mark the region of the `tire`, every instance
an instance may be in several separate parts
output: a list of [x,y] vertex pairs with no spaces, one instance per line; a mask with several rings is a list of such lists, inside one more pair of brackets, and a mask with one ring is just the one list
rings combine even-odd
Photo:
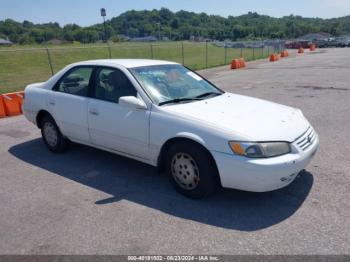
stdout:
[[63,136],[54,120],[51,116],[47,115],[42,119],[41,124],[41,132],[43,140],[48,149],[52,152],[56,153],[60,153],[64,151],[67,148],[68,144],[68,140]]
[[220,184],[218,172],[214,161],[208,152],[196,144],[189,142],[182,142],[173,145],[167,152],[166,163],[166,172],[176,190],[187,197],[195,199],[202,198],[215,192]]

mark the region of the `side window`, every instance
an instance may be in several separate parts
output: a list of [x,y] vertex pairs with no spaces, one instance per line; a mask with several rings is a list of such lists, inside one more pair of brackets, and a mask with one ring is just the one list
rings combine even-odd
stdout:
[[96,78],[96,82],[94,98],[104,100],[106,101],[118,103],[120,97],[127,96],[137,96],[137,92],[135,88],[130,81],[125,75],[124,73],[117,69],[107,68],[101,68],[97,71]]
[[88,67],[80,67],[78,68],[73,70],[63,77],[56,88],[57,91],[80,96],[88,96],[88,88],[90,79],[93,69],[94,68]]

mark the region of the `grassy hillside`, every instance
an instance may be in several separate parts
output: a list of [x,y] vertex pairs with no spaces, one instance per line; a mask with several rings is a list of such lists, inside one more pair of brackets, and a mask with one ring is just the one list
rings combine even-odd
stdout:
[[[241,39],[249,40],[270,39],[280,38],[285,39],[295,38],[309,33],[324,32],[329,33],[336,36],[344,34],[350,34],[350,16],[330,19],[308,18],[293,15],[277,18],[259,14],[254,12],[250,12],[244,15],[223,17],[216,15],[210,15],[203,13],[188,12],[183,10],[177,12],[173,12],[165,8],[158,10],[147,10],[139,11],[131,10],[114,17],[113,11],[108,12],[111,18],[106,21],[106,26],[107,38],[116,41],[122,40],[126,37],[142,37],[146,36],[167,37],[171,40],[177,41],[182,40],[188,40],[191,36],[208,38],[222,41],[228,39],[235,41]],[[23,44],[44,43],[53,39],[61,39],[69,42],[76,41],[83,43],[93,43],[104,38],[104,28],[103,24],[99,24],[83,27],[76,24],[68,24],[62,27],[57,23],[52,22],[41,24],[35,24],[29,21],[18,22],[11,19],[0,21],[0,38],[4,38],[8,37],[12,42]]]

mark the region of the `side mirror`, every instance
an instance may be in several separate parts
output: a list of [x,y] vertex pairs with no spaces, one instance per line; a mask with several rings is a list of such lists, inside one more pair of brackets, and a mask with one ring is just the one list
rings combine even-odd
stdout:
[[119,105],[132,109],[147,109],[147,107],[144,102],[137,98],[133,96],[124,96],[119,98]]

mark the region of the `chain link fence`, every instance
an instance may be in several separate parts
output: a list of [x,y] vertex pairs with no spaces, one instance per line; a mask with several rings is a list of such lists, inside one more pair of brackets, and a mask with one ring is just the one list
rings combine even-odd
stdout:
[[230,64],[233,58],[244,58],[248,61],[265,58],[274,53],[279,52],[284,49],[284,42],[280,41],[266,41],[262,42],[173,42],[151,43],[128,43],[95,45],[34,48],[21,49],[9,48],[0,49],[0,93],[3,93],[22,90],[27,85],[31,83],[45,81],[54,74],[67,65],[75,62],[94,59],[123,58],[133,58],[154,59],[175,61],[195,70]]

